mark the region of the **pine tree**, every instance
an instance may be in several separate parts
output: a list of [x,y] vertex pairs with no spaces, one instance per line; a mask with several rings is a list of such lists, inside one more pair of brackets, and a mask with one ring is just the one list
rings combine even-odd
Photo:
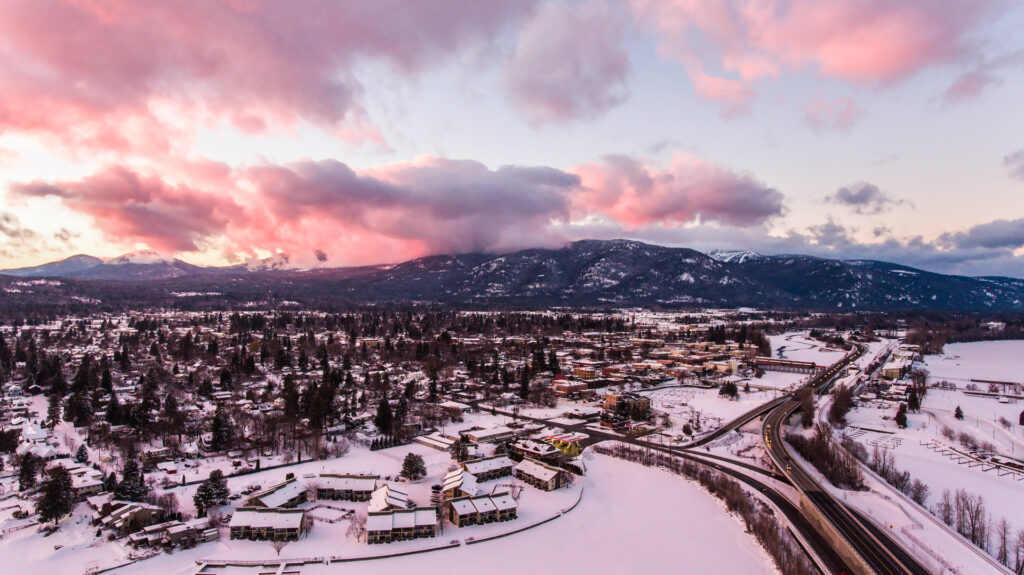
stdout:
[[88,452],[86,447],[84,443],[79,446],[79,447],[76,453],[75,459],[77,463],[88,463]]
[[226,481],[221,470],[215,468],[210,474],[207,480],[200,484],[193,498],[196,509],[199,516],[205,516],[207,511],[214,506],[226,503],[230,494]]
[[960,406],[958,405],[955,410],[954,417],[959,420],[963,420],[964,418],[964,414]]
[[297,420],[299,416],[299,395],[294,380],[293,374],[287,374],[284,379],[282,391],[282,396],[284,400],[284,414],[286,418],[293,420]]
[[374,420],[375,425],[381,433],[389,433],[392,431],[393,417],[389,402],[386,397],[382,397],[378,405],[377,415]]
[[115,473],[112,471],[103,479],[103,489],[108,492],[113,492],[116,490],[118,483]]
[[121,425],[123,421],[122,416],[122,409],[115,391],[110,391],[110,399],[106,411],[106,419],[112,426]]
[[218,404],[214,416],[211,426],[212,437],[211,440],[211,448],[215,451],[227,449],[231,446],[233,437],[233,424],[230,418],[224,409],[223,404]]
[[38,464],[37,457],[30,453],[26,453],[21,460],[19,474],[19,490],[24,491],[30,489],[36,485],[36,477],[38,469]]
[[125,465],[122,478],[115,490],[115,498],[130,501],[142,501],[148,493],[148,489],[145,483],[144,477],[141,469],[136,461],[133,459],[128,461]]
[[61,398],[60,394],[54,392],[49,395],[49,400],[46,423],[51,430],[56,426],[60,419],[60,402]]
[[468,458],[468,448],[461,438],[452,443],[449,449],[449,452],[454,460],[459,463],[466,461]]
[[549,354],[548,369],[554,374],[560,374],[560,368],[555,350],[551,349]]
[[410,453],[404,458],[401,472],[401,476],[412,481],[418,480],[426,475],[426,467],[423,457],[414,453]]
[[63,517],[70,514],[74,508],[71,476],[63,466],[58,465],[49,471],[49,479],[42,485],[42,497],[37,501],[36,509],[42,522],[51,521],[55,524]]
[[908,424],[907,413],[907,405],[901,403],[895,418],[897,425],[901,428],[906,428]]
[[912,387],[909,394],[908,399],[908,408],[910,411],[917,412],[920,410],[920,400],[916,389]]

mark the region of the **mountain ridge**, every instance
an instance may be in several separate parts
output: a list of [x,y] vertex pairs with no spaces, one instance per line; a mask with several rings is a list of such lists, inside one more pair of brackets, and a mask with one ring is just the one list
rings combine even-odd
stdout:
[[[906,309],[963,311],[1024,311],[1024,280],[998,277],[978,278],[940,274],[891,263],[871,260],[839,260],[792,254],[770,256],[741,251],[719,251],[711,255],[684,247],[666,247],[629,240],[581,240],[559,248],[534,248],[498,255],[478,253],[427,256],[392,265],[296,270],[270,266],[200,267],[175,259],[159,259],[152,264],[105,262],[79,269],[92,260],[85,260],[67,270],[46,264],[14,271],[21,277],[55,277],[73,282],[92,299],[104,300],[125,290],[117,284],[130,284],[141,299],[180,304],[180,293],[219,294],[224,305],[247,298],[273,297],[301,303],[348,304],[419,302],[459,305],[486,305],[600,307],[660,306],[667,307],[743,307],[858,311]],[[26,269],[36,274],[62,270],[67,276],[26,276]],[[279,257],[270,264],[288,260]]]

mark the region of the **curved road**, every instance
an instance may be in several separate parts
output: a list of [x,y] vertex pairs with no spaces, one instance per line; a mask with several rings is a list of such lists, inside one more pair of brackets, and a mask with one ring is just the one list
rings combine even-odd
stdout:
[[[832,525],[849,544],[852,549],[878,574],[928,574],[926,570],[889,537],[836,499],[792,457],[782,435],[782,431],[791,415],[800,408],[800,398],[794,393],[768,413],[763,425],[763,437],[767,452],[780,471],[788,477],[791,483]],[[817,393],[822,393],[828,390],[843,368],[863,355],[865,348],[859,345],[856,351],[847,355],[809,383]]]

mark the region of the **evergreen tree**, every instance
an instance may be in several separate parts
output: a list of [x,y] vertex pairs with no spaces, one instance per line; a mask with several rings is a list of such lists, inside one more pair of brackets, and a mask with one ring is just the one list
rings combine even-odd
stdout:
[[405,421],[409,410],[408,398],[403,394],[399,399],[394,415],[394,423],[396,428],[401,428]]
[[958,405],[955,410],[954,417],[959,420],[963,420],[964,418],[964,414],[960,406]]
[[908,399],[908,408],[910,411],[917,412],[920,410],[920,399],[916,389],[912,387],[909,394]]
[[299,394],[292,374],[287,374],[284,379],[282,390],[282,395],[284,402],[284,414],[286,418],[293,420],[297,420],[299,416],[300,408]]
[[142,471],[137,461],[130,459],[125,465],[122,478],[115,490],[115,498],[130,501],[142,501],[148,493],[148,489],[146,485]]
[[122,409],[115,391],[110,391],[110,399],[106,411],[106,419],[112,426],[121,425],[123,422],[122,413]]
[[449,448],[449,452],[454,460],[459,463],[466,461],[469,458],[468,449],[464,441],[460,438],[452,443],[452,444]]
[[211,449],[215,451],[220,451],[229,448],[232,443],[234,430],[232,421],[226,412],[222,404],[218,404],[215,411],[211,426],[212,437],[211,440]]
[[557,356],[554,349],[551,349],[549,353],[548,368],[553,374],[560,374],[560,368]]
[[382,397],[379,402],[376,416],[374,422],[379,431],[386,434],[392,432],[393,416],[389,403],[386,397]]
[[55,525],[61,518],[71,513],[74,507],[71,476],[63,466],[58,465],[49,471],[49,479],[42,485],[42,495],[36,505],[36,510],[39,514],[41,522],[53,521]]
[[730,381],[723,384],[719,391],[719,395],[735,399],[739,398],[739,392],[738,387],[735,383]]
[[30,489],[36,485],[36,477],[39,465],[38,458],[30,453],[26,453],[21,459],[19,474],[19,490],[24,491]]
[[60,405],[61,395],[53,391],[49,396],[48,400],[49,400],[47,413],[46,424],[51,430],[56,426],[60,419]]
[[902,403],[901,403],[895,418],[897,425],[901,428],[906,428],[908,424],[907,413],[907,405]]
[[87,449],[84,443],[79,446],[75,458],[76,462],[84,464],[88,462],[88,454]]
[[221,371],[220,376],[220,384],[223,390],[232,390],[232,373],[226,368]]
[[103,489],[108,492],[113,492],[117,488],[118,482],[115,474],[112,470],[103,480]]
[[199,516],[205,516],[207,511],[214,506],[227,503],[230,493],[226,481],[221,470],[215,468],[210,474],[207,480],[200,484],[193,498],[196,509]]
[[163,405],[163,414],[167,421],[172,424],[177,419],[179,412],[179,407],[177,398],[172,394],[168,394]]
[[426,468],[424,460],[422,456],[414,453],[410,453],[404,458],[401,472],[401,476],[412,481],[418,480],[426,475]]

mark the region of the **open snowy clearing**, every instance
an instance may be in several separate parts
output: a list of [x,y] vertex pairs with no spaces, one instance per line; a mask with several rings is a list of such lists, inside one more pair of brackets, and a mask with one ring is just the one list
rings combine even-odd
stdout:
[[673,432],[681,432],[683,425],[694,419],[700,419],[700,431],[711,431],[755,407],[769,401],[778,396],[780,392],[768,391],[757,391],[743,392],[743,383],[740,383],[739,399],[735,400],[719,395],[719,389],[715,388],[710,389],[691,387],[664,388],[643,391],[643,395],[651,398],[652,410],[668,413],[671,419]]
[[[932,389],[924,396],[921,413],[909,413],[907,429],[899,429],[893,420],[897,407],[895,403],[865,405],[851,411],[847,417],[850,427],[846,430],[870,452],[877,448],[891,450],[898,469],[908,471],[912,478],[921,479],[930,489],[926,505],[930,509],[941,499],[944,489],[954,493],[958,488],[983,497],[993,524],[1005,516],[1014,530],[1024,528],[1024,482],[1009,474],[1002,475],[990,466],[986,467],[961,458],[960,462],[943,454],[936,446],[944,446],[966,451],[958,442],[944,438],[941,433],[942,427],[949,427],[958,434],[962,432],[973,436],[979,441],[988,441],[1004,454],[1018,458],[1024,457],[1024,427],[1017,425],[1016,415],[1024,404],[1003,404],[993,398],[970,396],[958,391]],[[863,508],[893,521],[906,522],[905,512],[894,507],[895,518],[885,515],[885,505],[880,507],[877,500],[872,504],[868,495],[847,493],[847,497],[863,499]],[[935,549],[944,549],[947,558],[971,561],[970,554],[948,552],[942,545],[942,537],[932,536]],[[872,490],[892,499],[887,505],[894,506],[896,498],[876,481],[869,481]],[[995,418],[1014,415],[1010,431],[995,423]],[[956,420],[952,414],[958,404],[966,414],[964,421]],[[912,523],[904,530],[919,537],[922,528]],[[913,508],[912,504],[902,503],[903,508]],[[930,529],[928,522],[921,520],[921,524]]]
[[937,380],[948,380],[961,386],[969,379],[980,379],[1013,382],[1024,382],[1024,341],[1013,340],[946,344],[943,354],[926,356],[924,363],[925,367],[930,373],[931,378]]

